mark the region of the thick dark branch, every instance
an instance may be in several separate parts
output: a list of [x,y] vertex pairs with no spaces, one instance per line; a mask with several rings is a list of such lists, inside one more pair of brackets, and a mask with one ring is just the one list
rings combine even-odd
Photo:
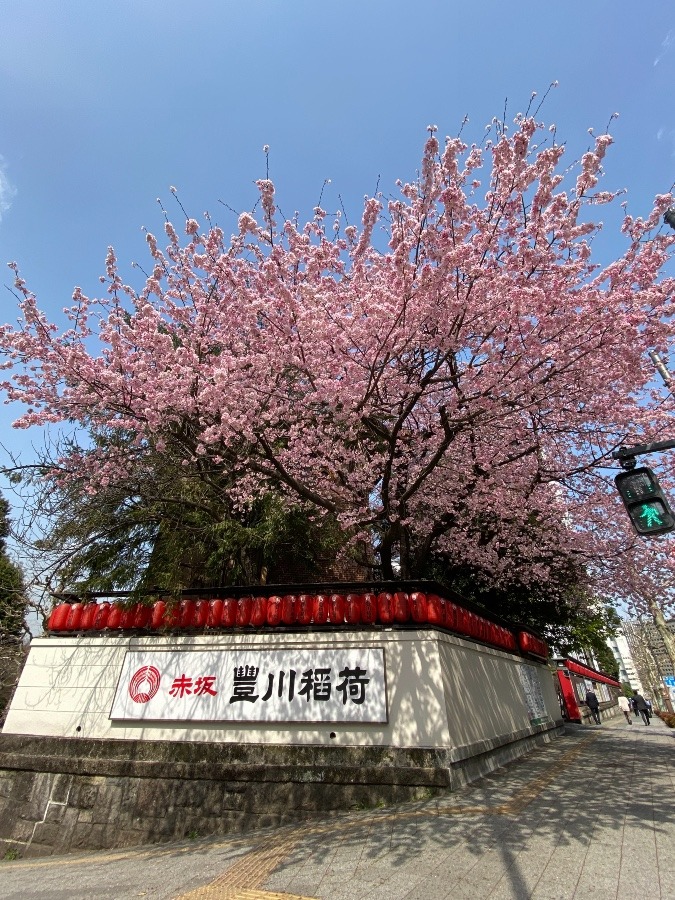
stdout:
[[[337,513],[337,506],[332,502],[322,497],[302,484],[290,474],[276,457],[266,440],[260,434],[255,438],[262,449],[266,458],[271,464],[283,483],[287,485],[301,497],[324,509],[334,513]],[[251,468],[263,474],[270,475],[271,473],[265,468],[252,463]]]

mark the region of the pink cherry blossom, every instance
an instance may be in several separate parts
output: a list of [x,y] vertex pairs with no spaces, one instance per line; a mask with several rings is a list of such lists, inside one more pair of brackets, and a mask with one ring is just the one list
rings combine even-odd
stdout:
[[569,172],[563,145],[547,146],[545,128],[524,115],[484,151],[452,137],[440,149],[435,127],[429,129],[418,180],[400,183],[397,197],[366,197],[360,228],[327,225],[323,209],[304,227],[287,220],[277,227],[274,183],[258,181],[264,226],[244,212],[229,243],[222,230],[187,219],[183,241],[170,221],[165,226],[169,246],[161,251],[153,234],[145,236],[153,268],[141,287],[123,284],[112,249],[106,258],[106,294],[92,299],[76,289],[62,325],[48,321],[13,264],[22,320],[0,328],[6,398],[28,406],[17,428],[71,421],[97,435],[122,430],[135,436],[133,454],[92,446],[63,456],[48,477],[61,486],[77,476],[91,489],[127,474],[150,450],[177,454],[184,466],[232,472],[229,502],[243,507],[272,485],[291,503],[335,515],[352,541],[378,547],[384,574],[392,574],[392,557],[399,558],[402,574],[417,575],[431,549],[477,566],[499,583],[527,563],[531,579],[543,579],[556,547],[577,555],[601,581],[618,558],[634,561],[636,550],[606,470],[615,447],[672,434],[672,400],[654,388],[649,349],[667,350],[673,340],[675,283],[665,272],[675,244],[675,234],[659,232],[660,219],[674,197],[660,194],[646,219],[624,216],[621,256],[604,266],[593,258],[592,241],[600,226],[590,218],[595,204],[612,204],[619,194],[596,189],[612,139],[605,133]]

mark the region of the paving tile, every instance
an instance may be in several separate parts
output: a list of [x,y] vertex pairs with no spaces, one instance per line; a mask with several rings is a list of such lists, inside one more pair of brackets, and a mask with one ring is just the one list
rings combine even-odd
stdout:
[[[246,885],[246,890],[332,900],[587,900],[675,900],[675,877],[671,873],[675,856],[675,811],[672,800],[675,783],[675,742],[666,728],[624,730],[609,723],[596,731],[586,727],[572,728],[564,738],[499,771],[473,786],[425,803],[404,804],[392,810],[356,812],[307,827],[254,834],[240,858],[257,853],[277,834],[293,849],[261,883]],[[223,877],[236,868],[235,857],[220,844],[218,869],[210,862],[208,871],[220,871]],[[27,900],[9,864],[3,870],[3,892]],[[29,883],[42,883],[42,872]],[[584,743],[592,733],[596,741]]]

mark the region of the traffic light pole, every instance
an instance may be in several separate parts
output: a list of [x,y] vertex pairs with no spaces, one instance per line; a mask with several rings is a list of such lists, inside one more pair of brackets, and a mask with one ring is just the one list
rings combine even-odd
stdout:
[[636,457],[649,453],[675,449],[675,439],[625,447],[621,447],[612,453],[612,457],[618,461],[624,471],[615,477],[614,482],[628,514],[633,528],[642,537],[654,537],[675,530],[675,516],[654,472],[650,468],[642,467],[636,468]]
[[672,449],[675,449],[675,439],[652,442],[648,444],[635,445],[631,447],[621,447],[612,453],[612,458],[618,461],[622,468],[626,470],[631,470],[636,466],[635,458],[639,456],[654,452],[659,452]]
[[[652,453],[675,449],[675,439],[624,447],[620,447],[612,453],[612,458],[618,461],[623,471],[615,477],[614,482],[630,518],[634,530],[643,537],[654,537],[675,530],[675,514],[670,507],[667,497],[661,488],[654,472],[648,467],[636,468],[636,457]],[[671,375],[655,349],[649,352],[651,360],[671,395],[675,397]],[[666,223],[675,229],[675,207],[669,211],[670,218],[666,217]]]

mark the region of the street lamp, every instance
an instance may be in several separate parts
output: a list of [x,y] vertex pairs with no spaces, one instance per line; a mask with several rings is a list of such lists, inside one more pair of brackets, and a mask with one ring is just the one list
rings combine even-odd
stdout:
[[671,228],[675,229],[675,207],[670,207],[664,215],[664,222],[670,226]]

